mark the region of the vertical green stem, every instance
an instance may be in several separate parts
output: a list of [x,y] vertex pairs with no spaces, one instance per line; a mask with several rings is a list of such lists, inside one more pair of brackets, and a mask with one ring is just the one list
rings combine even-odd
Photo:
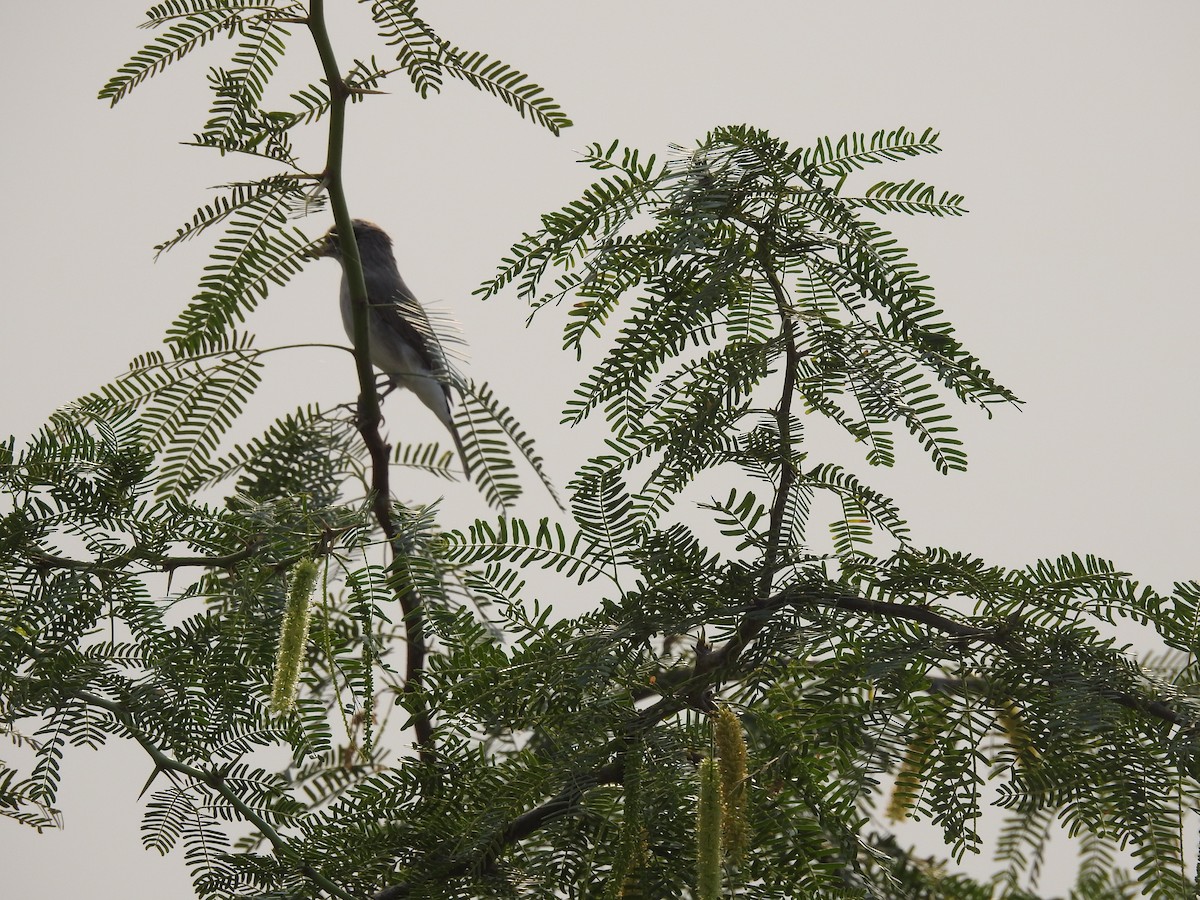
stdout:
[[[406,554],[392,513],[389,479],[390,449],[380,434],[381,414],[369,352],[368,296],[342,179],[346,105],[351,93],[338,67],[324,18],[324,0],[311,0],[308,25],[323,66],[331,100],[327,160],[323,178],[329,197],[341,246],[343,268],[349,284],[352,308],[354,353],[360,389],[358,427],[372,459],[372,510],[392,549],[394,563]],[[409,696],[418,750],[425,762],[432,761],[432,726],[429,712],[421,693],[426,654],[425,620],[421,598],[411,587],[397,592],[404,615],[407,653],[405,691]]]

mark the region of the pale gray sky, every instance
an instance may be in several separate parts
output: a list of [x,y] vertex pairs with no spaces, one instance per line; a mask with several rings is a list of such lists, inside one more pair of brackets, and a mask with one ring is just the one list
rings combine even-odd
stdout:
[[[439,300],[460,319],[471,348],[468,372],[491,382],[536,437],[561,482],[587,447],[556,428],[557,412],[579,372],[558,352],[557,322],[548,317],[529,334],[515,297],[479,304],[469,297],[514,238],[585,185],[590,172],[572,161],[586,144],[618,138],[652,152],[693,141],[714,125],[749,122],[800,145],[820,135],[903,126],[941,130],[944,154],[878,169],[880,179],[917,177],[965,194],[972,214],[963,220],[888,219],[928,275],[969,347],[1028,403],[1024,411],[962,418],[973,468],[965,475],[940,477],[915,452],[871,481],[898,499],[919,541],[972,551],[1010,565],[1073,550],[1105,556],[1157,586],[1200,576],[1194,520],[1200,494],[1192,457],[1200,430],[1196,341],[1200,320],[1193,277],[1200,185],[1194,158],[1200,139],[1200,5],[1190,2],[810,2],[563,2],[556,0],[423,4],[423,13],[447,39],[499,56],[547,88],[578,124],[557,139],[460,83],[424,103],[395,82],[392,94],[352,107],[347,158],[348,193],[354,214],[377,221],[394,235],[405,278],[423,300]],[[206,66],[221,63],[224,46],[210,47],[142,87],[113,111],[93,97],[110,73],[152,34],[136,29],[146,2],[9,3],[0,37],[7,213],[0,227],[7,300],[0,338],[0,433],[28,434],[52,409],[118,373],[133,355],[152,348],[192,291],[208,245],[196,242],[152,264],[151,249],[208,198],[205,187],[262,173],[261,167],[180,146],[205,119]],[[140,849],[135,796],[150,769],[138,755],[111,749],[69,755],[64,786],[65,832],[40,837],[0,821],[0,854],[7,889],[27,900],[65,896],[187,896],[190,891],[181,855],[162,860]],[[335,305],[337,266],[327,262],[274,293],[250,322],[262,345],[344,340]],[[301,403],[351,398],[354,374],[347,355],[311,348],[281,356],[249,414],[258,424]],[[349,23],[338,31],[340,63],[386,50]],[[290,72],[307,82],[320,77],[306,31],[296,30]],[[469,488],[446,489],[452,525],[485,511]],[[323,133],[315,131],[307,145],[313,170],[323,165]],[[444,488],[415,482],[409,494],[426,500]],[[364,16],[365,7],[346,3],[337,15]],[[431,416],[426,437],[440,437]]]

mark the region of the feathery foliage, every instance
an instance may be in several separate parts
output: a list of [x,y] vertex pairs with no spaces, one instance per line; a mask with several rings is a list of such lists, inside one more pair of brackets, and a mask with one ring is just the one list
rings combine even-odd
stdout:
[[[530,433],[487,383],[448,373],[464,447],[482,501],[500,512],[454,528],[434,499],[399,502],[391,475],[413,475],[404,493],[452,476],[453,455],[435,444],[387,446],[367,365],[357,408],[302,405],[236,443],[231,434],[271,359],[246,330],[253,311],[299,271],[317,244],[293,222],[327,205],[343,226],[350,218],[337,165],[347,109],[401,71],[422,99],[457,78],[555,133],[571,123],[531,79],[494,57],[443,40],[410,0],[361,3],[396,66],[366,54],[339,78],[321,3],[169,0],[148,10],[146,26],[160,30],[100,91],[110,103],[211,43],[226,46],[230,58],[208,72],[215,99],[192,144],[280,165],[274,176],[228,183],[157,250],[216,233],[199,289],[166,334],[167,349],[140,355],[123,375],[56,413],[27,441],[0,445],[0,720],[18,755],[0,765],[0,814],[37,829],[56,828],[64,759],[116,739],[133,744],[154,767],[141,835],[147,848],[182,854],[200,898],[335,896],[340,899],[676,896],[1034,899],[1051,841],[1073,840],[1080,860],[1073,898],[1192,897],[1200,703],[1196,700],[1200,583],[1179,583],[1169,595],[1139,584],[1112,562],[1081,552],[1007,568],[964,552],[915,546],[899,508],[862,473],[895,463],[897,440],[913,440],[947,474],[967,465],[950,411],[958,403],[984,411],[1018,402],[962,343],[897,237],[868,216],[963,214],[964,197],[914,180],[858,184],[870,168],[940,151],[938,134],[901,128],[818,139],[799,147],[752,126],[717,127],[691,147],[650,155],[614,142],[584,152],[597,181],[517,240],[480,296],[512,292],[538,316],[562,315],[563,349],[587,367],[563,399],[562,425],[602,424],[601,442],[573,475],[559,519],[520,516],[519,457],[558,499]],[[314,39],[326,77],[279,91],[273,81],[302,28]],[[296,154],[293,130],[327,122],[333,162],[311,177]],[[905,846],[903,820],[931,822],[946,841],[942,856]],[[1157,635],[1162,651],[1139,659],[1115,637],[1126,623]],[[830,459],[826,437],[839,428],[862,445],[862,459]],[[995,850],[993,871],[964,875],[966,855]]]

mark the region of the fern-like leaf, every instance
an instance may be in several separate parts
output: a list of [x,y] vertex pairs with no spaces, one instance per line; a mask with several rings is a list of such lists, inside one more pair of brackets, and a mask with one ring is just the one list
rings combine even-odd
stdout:
[[427,23],[417,15],[416,0],[375,0],[371,4],[371,15],[381,36],[385,38],[387,44],[396,48],[397,60],[408,75],[417,93],[423,98],[440,90],[442,83],[442,67],[438,59],[444,43]]
[[215,38],[225,35],[232,37],[239,32],[242,24],[240,10],[227,8],[223,5],[214,9],[201,9],[187,14],[184,19],[170,26],[158,40],[148,43],[125,64],[101,89],[98,96],[114,105],[140,84]]
[[802,175],[845,175],[870,165],[940,151],[937,141],[939,135],[930,127],[919,135],[909,129],[902,127],[891,130],[879,130],[871,134],[852,132],[834,140],[824,136],[812,147],[802,152]]
[[516,480],[514,461],[509,448],[510,443],[530,466],[557,504],[561,504],[531,439],[523,430],[507,406],[502,406],[488,384],[465,380],[456,385],[463,401],[456,416],[465,451],[477,485],[482,489],[489,504],[505,510],[520,495],[520,488]]
[[880,213],[899,212],[910,214],[927,214],[939,217],[965,215],[964,196],[945,191],[938,193],[934,187],[914,179],[904,182],[881,181],[868,188],[863,197],[857,198],[842,196],[841,199],[851,207],[864,207]]
[[271,284],[282,286],[302,268],[302,262],[312,243],[300,230],[285,228],[289,205],[293,192],[267,193],[249,200],[233,215],[213,254],[214,263],[207,267],[197,294],[168,330],[167,339],[181,350],[194,351],[226,334],[267,296]]
[[438,65],[450,76],[466,81],[474,87],[496,97],[517,111],[521,116],[543,126],[556,135],[572,124],[556,101],[550,98],[539,85],[529,81],[527,76],[503,62],[478,51],[466,51],[445,43],[437,60]]

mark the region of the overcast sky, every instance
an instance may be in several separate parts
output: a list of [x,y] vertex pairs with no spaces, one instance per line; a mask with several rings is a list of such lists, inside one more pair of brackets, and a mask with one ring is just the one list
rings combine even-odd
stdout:
[[[346,164],[350,209],[393,233],[405,279],[423,300],[440,302],[461,321],[470,352],[467,373],[490,381],[536,438],[561,483],[589,447],[557,430],[558,411],[581,372],[562,353],[551,316],[528,333],[515,296],[480,304],[469,296],[515,238],[586,185],[590,171],[572,161],[589,142],[617,139],[652,152],[696,141],[712,126],[748,122],[800,146],[821,135],[903,126],[941,130],[943,155],[878,168],[879,178],[918,178],[966,195],[971,216],[956,220],[887,219],[928,275],[965,342],[1027,405],[991,420],[963,410],[971,471],[943,478],[916,453],[903,453],[899,469],[870,475],[907,513],[918,542],[974,551],[998,563],[1019,564],[1068,551],[1094,552],[1166,590],[1174,580],[1200,577],[1195,520],[1200,494],[1193,461],[1200,425],[1196,342],[1200,319],[1194,282],[1200,183],[1195,157],[1200,141],[1200,5],[1193,2],[770,2],[472,2],[424,3],[421,10],[445,38],[499,56],[547,88],[577,124],[557,139],[460,83],[424,103],[395,81],[391,94],[352,107]],[[261,167],[180,146],[205,121],[207,66],[223,64],[224,42],[170,69],[111,110],[94,96],[107,77],[152,35],[138,30],[143,2],[8,3],[0,36],[6,204],[0,251],[7,288],[0,338],[0,433],[29,434],[53,409],[118,374],[132,356],[152,348],[192,292],[209,245],[198,241],[153,263],[151,250],[209,198],[208,186],[266,173]],[[188,896],[190,889],[180,854],[162,861],[139,848],[137,794],[150,768],[136,753],[70,754],[62,798],[67,830],[41,837],[0,821],[5,887],[26,900],[66,896]],[[250,323],[261,345],[344,341],[336,307],[337,265],[324,261],[271,295]],[[300,404],[354,396],[351,357],[334,350],[303,349],[279,355],[249,414],[256,426]],[[417,481],[403,489],[418,500],[446,493],[451,526],[487,511],[468,487]],[[346,18],[335,34],[340,64],[388,50],[350,22],[367,8],[330,2]],[[295,31],[288,90],[320,77],[306,31]],[[390,421],[415,410],[414,438],[441,438],[432,417],[410,397],[388,400]],[[323,131],[303,142],[313,172],[323,166]],[[315,218],[303,227],[316,235],[329,221]],[[527,513],[546,514],[545,502],[532,498]]]

